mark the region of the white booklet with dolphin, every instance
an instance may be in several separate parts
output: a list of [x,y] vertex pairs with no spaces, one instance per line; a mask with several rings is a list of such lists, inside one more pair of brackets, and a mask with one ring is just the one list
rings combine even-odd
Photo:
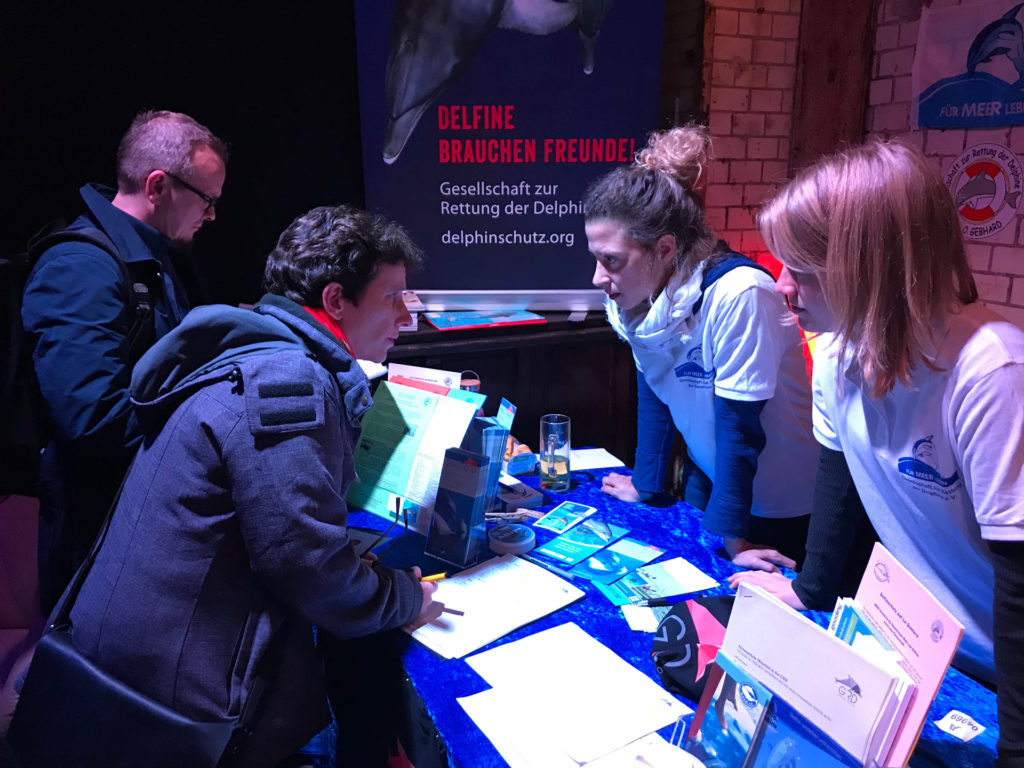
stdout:
[[896,730],[916,689],[914,682],[895,662],[874,661],[760,588],[740,584],[721,649],[735,664],[784,699],[808,720],[864,764],[883,763],[892,745]]

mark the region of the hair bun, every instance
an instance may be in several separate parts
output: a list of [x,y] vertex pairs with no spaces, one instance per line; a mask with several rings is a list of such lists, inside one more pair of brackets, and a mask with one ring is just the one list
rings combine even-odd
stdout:
[[672,178],[691,192],[699,180],[704,167],[712,158],[711,140],[706,127],[698,125],[691,125],[683,127],[676,127],[666,131],[654,132],[649,135],[647,147],[636,154],[636,164],[646,169],[660,172]]

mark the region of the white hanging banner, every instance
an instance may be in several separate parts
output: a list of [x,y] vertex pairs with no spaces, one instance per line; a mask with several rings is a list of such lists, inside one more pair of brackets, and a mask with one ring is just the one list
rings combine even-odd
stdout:
[[912,74],[912,128],[986,128],[1024,124],[1024,30],[1021,23],[1023,3],[1006,0],[969,3],[951,8],[923,8]]

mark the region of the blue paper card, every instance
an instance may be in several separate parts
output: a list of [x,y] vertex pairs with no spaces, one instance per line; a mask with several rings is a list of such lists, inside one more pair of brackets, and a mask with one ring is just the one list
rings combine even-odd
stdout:
[[619,606],[644,601],[648,599],[688,594],[706,590],[718,585],[717,581],[701,571],[683,558],[677,557],[669,560],[641,567],[610,584],[595,582],[596,587],[615,605]]
[[720,651],[715,660],[722,673],[714,689],[706,688],[698,707],[685,747],[686,751],[694,755],[706,765],[725,766],[747,766],[750,755],[756,754],[761,732],[773,695],[762,683],[736,665]]
[[608,524],[598,518],[587,518],[572,529],[535,550],[535,552],[570,565],[574,565],[586,559],[612,542],[628,533],[628,529]]
[[505,398],[502,398],[499,407],[498,411],[495,417],[499,424],[510,431],[516,411],[516,407]]
[[622,538],[588,557],[571,569],[572,574],[598,583],[609,584],[616,581],[630,572],[652,561],[665,552],[659,548],[630,538]]
[[534,527],[542,528],[559,533],[563,533],[587,517],[594,514],[597,510],[593,507],[569,501],[565,501],[554,508],[542,518],[533,523]]

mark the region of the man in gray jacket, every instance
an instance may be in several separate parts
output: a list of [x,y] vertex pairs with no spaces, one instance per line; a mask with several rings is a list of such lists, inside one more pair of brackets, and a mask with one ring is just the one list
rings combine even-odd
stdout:
[[356,556],[346,530],[346,492],[354,477],[353,452],[360,435],[360,420],[372,404],[368,383],[355,358],[382,361],[408,315],[402,298],[406,268],[420,265],[420,252],[400,227],[378,216],[340,206],[314,209],[291,223],[268,258],[264,280],[268,294],[250,311],[222,306],[199,307],[145,355],[134,371],[131,392],[145,436],[100,551],[72,611],[75,645],[99,666],[141,692],[192,718],[211,721],[240,716],[246,706],[255,674],[270,681],[259,707],[266,713],[255,726],[241,764],[271,765],[295,751],[329,722],[322,671],[309,622],[339,637],[363,636],[436,615],[442,607],[430,600],[435,585],[421,582],[419,569],[395,570]]

